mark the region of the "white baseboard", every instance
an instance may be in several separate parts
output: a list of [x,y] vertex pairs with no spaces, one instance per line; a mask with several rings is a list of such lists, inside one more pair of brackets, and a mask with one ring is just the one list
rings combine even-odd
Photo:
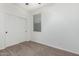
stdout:
[[2,50],[6,48],[7,47],[1,47],[0,50]]
[[[79,56],[79,53],[77,52],[72,51],[62,48],[55,46],[42,42],[38,41],[30,40],[27,41],[32,41],[38,43],[49,46],[55,48],[66,51],[76,54],[78,54]],[[10,46],[5,46],[7,47],[1,47],[0,50],[4,49]],[[17,44],[19,44],[18,42]],[[15,43],[14,45],[16,45]],[[21,42],[20,41],[20,43],[21,43]]]
[[77,52],[76,52],[66,49],[55,46],[42,42],[38,41],[30,40],[37,43],[38,43],[51,47],[62,50],[73,53],[79,55],[79,53]]
[[[2,50],[8,47],[21,43],[26,41],[20,41],[22,42],[14,43],[15,44],[5,46],[0,48],[0,50]],[[31,40],[26,40],[29,41]]]

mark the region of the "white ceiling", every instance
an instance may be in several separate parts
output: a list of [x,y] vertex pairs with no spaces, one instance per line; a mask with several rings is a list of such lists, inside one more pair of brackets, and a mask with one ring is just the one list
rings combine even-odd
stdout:
[[39,4],[35,3],[30,3],[29,5],[25,5],[25,3],[18,3],[18,5],[30,11],[33,10],[34,10],[38,8],[42,7],[48,4],[49,3],[43,3]]

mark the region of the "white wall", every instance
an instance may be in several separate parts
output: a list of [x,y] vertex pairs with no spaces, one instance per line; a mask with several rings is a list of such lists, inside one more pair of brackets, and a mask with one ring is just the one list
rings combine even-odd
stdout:
[[5,43],[4,38],[5,38],[4,35],[4,19],[3,21],[4,16],[3,18],[4,15],[0,13],[0,49],[3,49],[4,47],[4,41]]
[[[6,27],[5,26],[6,25],[6,21],[5,20],[10,18],[11,19],[12,18],[12,19],[22,19],[22,20],[26,20],[26,29],[27,29],[27,32],[26,33],[27,33],[27,39],[26,40],[18,40],[18,43],[23,42],[23,41],[29,41],[32,38],[30,37],[30,15],[28,11],[24,9],[20,6],[18,4],[15,3],[2,3],[2,4],[0,3],[0,49],[2,49],[5,48],[5,44],[6,44],[6,35],[5,35]],[[7,18],[5,17],[5,15],[10,16]],[[14,42],[17,43],[17,40]],[[8,20],[7,22],[9,22]],[[16,17],[14,18],[14,17]],[[13,18],[12,17],[13,17]],[[13,43],[12,43],[13,44]],[[11,45],[11,44],[10,45]]]
[[[33,37],[32,41],[38,42],[44,44],[54,47],[62,49],[76,53],[78,53],[79,55],[79,4],[75,3],[77,4],[72,3],[74,4],[67,3],[63,4],[59,3],[61,4],[57,3],[59,4],[51,4],[48,6],[46,6],[42,8],[36,10],[32,12],[31,11],[32,15],[34,14],[41,13],[42,15],[42,20],[41,18],[42,24],[42,32],[32,32],[32,39]],[[33,31],[33,28],[32,29]]]

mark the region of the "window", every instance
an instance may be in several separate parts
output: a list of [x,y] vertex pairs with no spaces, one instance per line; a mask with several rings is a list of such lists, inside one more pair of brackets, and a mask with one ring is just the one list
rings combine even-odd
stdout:
[[33,15],[33,31],[40,32],[41,32],[41,14],[35,14],[37,15]]

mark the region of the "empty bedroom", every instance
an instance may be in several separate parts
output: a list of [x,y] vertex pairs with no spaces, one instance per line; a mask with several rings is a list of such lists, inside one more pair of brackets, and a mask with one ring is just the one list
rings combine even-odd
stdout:
[[79,56],[79,3],[0,3],[0,56]]

